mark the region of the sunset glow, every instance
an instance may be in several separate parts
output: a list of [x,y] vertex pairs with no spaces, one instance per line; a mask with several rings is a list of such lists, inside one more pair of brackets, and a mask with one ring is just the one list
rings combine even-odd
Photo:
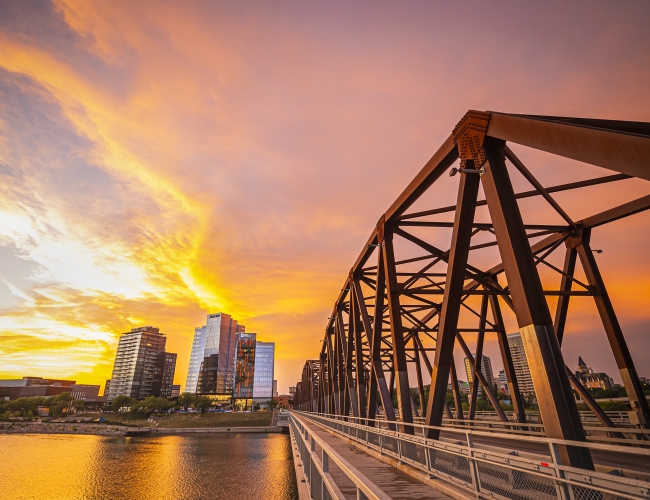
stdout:
[[[0,3],[0,377],[53,376],[102,385],[110,376],[119,334],[137,326],[155,325],[168,336],[167,350],[178,353],[176,383],[184,384],[194,328],[204,324],[206,314],[222,311],[232,315],[261,341],[276,341],[276,376],[281,394],[298,380],[304,359],[316,356],[327,317],[352,264],[380,216],[418,172],[468,109],[650,121],[650,99],[646,98],[650,71],[650,36],[646,27],[650,3],[589,2],[588,12],[578,3],[455,4],[444,2],[375,3],[349,2],[154,2],[46,0]],[[650,213],[613,223],[593,237],[604,250],[599,262],[641,376],[650,376],[650,353],[647,336],[650,325]],[[592,302],[575,300],[564,346],[567,363],[573,367],[579,355],[620,382],[610,351],[598,348],[605,339]],[[650,192],[650,184],[635,180],[584,191],[584,197],[602,197],[609,207]],[[530,154],[541,181],[558,183],[572,180],[570,162]],[[579,215],[585,200],[558,200]],[[597,339],[586,346],[577,346],[587,335]],[[486,345],[487,354],[498,352],[497,343]],[[596,175],[612,173],[593,168]]]

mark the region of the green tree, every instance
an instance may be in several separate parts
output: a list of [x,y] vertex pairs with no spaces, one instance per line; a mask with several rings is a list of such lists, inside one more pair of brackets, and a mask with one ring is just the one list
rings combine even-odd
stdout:
[[113,400],[112,407],[113,411],[117,411],[123,407],[131,407],[137,404],[137,400],[128,396],[118,396]]
[[179,396],[177,401],[179,406],[183,407],[186,410],[195,402],[196,398],[197,398],[195,394],[187,392],[184,392]]
[[72,405],[77,411],[79,411],[83,410],[84,406],[84,400],[82,399],[75,399],[77,400],[73,400]]
[[199,396],[195,398],[194,404],[195,408],[200,410],[202,415],[205,411],[209,409],[212,404],[212,400],[207,396]]
[[274,399],[272,399],[266,402],[269,408],[273,411],[278,405],[278,401]]
[[71,393],[65,392],[58,396],[52,397],[48,399],[47,404],[49,408],[49,412],[51,416],[56,417],[61,417],[67,408],[70,406],[72,399]]

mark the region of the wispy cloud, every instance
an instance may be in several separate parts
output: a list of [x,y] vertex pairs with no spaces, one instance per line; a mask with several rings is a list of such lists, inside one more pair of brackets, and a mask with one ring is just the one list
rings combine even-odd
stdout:
[[[650,71],[645,4],[632,2],[623,7],[590,1],[589,9],[557,3],[556,8],[516,4],[500,8],[429,3],[363,5],[344,3],[325,5],[283,2],[268,4],[54,1],[0,3],[0,289],[0,376],[54,374],[98,382],[108,378],[118,334],[136,325],[155,324],[169,335],[169,348],[179,353],[177,381],[184,379],[193,327],[203,323],[206,312],[228,311],[264,338],[278,341],[280,388],[293,384],[304,358],[315,354],[329,308],[371,227],[469,108],[648,120],[650,104],[641,100]],[[605,262],[612,270],[612,293],[631,322],[645,322],[648,267],[642,255],[650,225],[642,219],[624,260]],[[543,159],[544,171],[563,178],[570,170]]]

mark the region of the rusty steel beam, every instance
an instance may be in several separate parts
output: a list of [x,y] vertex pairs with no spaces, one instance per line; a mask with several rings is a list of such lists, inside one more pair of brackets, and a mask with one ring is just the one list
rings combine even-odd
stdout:
[[491,112],[487,135],[491,137],[533,148],[643,179],[650,180],[650,169],[647,162],[650,157],[650,142],[647,130],[649,125],[635,122],[617,122],[606,120],[584,120],[532,115],[511,115]]
[[[401,420],[408,425],[417,411],[411,397],[407,363],[414,363],[420,404],[427,423],[441,424],[443,413],[452,416],[446,401],[447,381],[451,378],[457,411],[463,412],[452,361],[456,338],[476,371],[473,393],[482,384],[481,353],[486,334],[496,334],[518,423],[525,429],[526,419],[499,304],[499,297],[513,309],[519,325],[547,437],[584,441],[584,433],[571,392],[573,386],[607,429],[614,425],[566,366],[560,348],[569,310],[570,296],[593,295],[640,426],[649,424],[650,416],[635,369],[588,240],[591,229],[649,209],[650,194],[575,222],[551,194],[636,177],[650,180],[650,124],[469,111],[429,161],[382,216],[358,256],[331,312],[318,360],[309,361],[298,384],[296,400],[299,408],[370,418],[376,417],[380,402],[391,429],[397,429],[391,397],[392,386],[396,385]],[[617,171],[615,175],[545,187],[506,144],[505,140]],[[450,207],[433,207],[413,213],[405,213],[460,158],[460,167],[451,170],[460,182],[457,205]],[[565,225],[524,222],[516,200],[537,196],[546,200],[564,220]],[[496,246],[503,262],[485,270],[468,263],[470,252]],[[591,468],[591,457],[574,446],[562,446],[559,451],[564,464]],[[515,194],[505,165],[506,157],[535,189]],[[550,268],[562,279],[558,289],[543,290],[537,268],[540,263]],[[431,242],[430,232],[447,229],[452,229],[452,243],[448,251]],[[461,335],[464,331],[478,333],[476,358],[472,355]],[[458,325],[461,310],[480,319],[477,329]],[[549,259],[565,242],[568,249],[563,267],[556,267]],[[425,405],[422,361],[432,377],[430,395]],[[420,255],[402,254],[398,237],[415,244]],[[472,220],[477,206],[487,205],[491,222]],[[578,257],[585,268],[588,286],[573,277]],[[495,240],[471,245],[471,238],[481,232],[493,233]],[[413,220],[455,211],[454,223],[433,219]],[[553,321],[545,299],[554,294],[558,299]],[[482,295],[480,313],[468,298]],[[505,273],[508,285],[503,289],[497,282],[500,273]],[[486,199],[477,201],[478,183],[483,185]],[[378,266],[366,266],[377,249]],[[498,401],[486,386],[493,405],[499,412]],[[406,226],[419,226],[416,233],[405,232]],[[489,325],[486,316],[489,303],[492,321]],[[620,436],[620,431],[608,430],[609,435]],[[427,353],[434,351],[433,367]],[[473,417],[476,399],[469,409]],[[472,194],[470,184],[477,184]]]
[[[393,243],[393,236],[391,228],[385,227],[383,238],[380,243],[383,243],[382,253],[386,279],[386,288],[390,321],[392,347],[393,355],[393,370],[392,374],[396,383],[398,407],[402,422],[413,423],[413,418],[410,397],[410,390],[407,365],[405,352],[404,331],[402,324],[402,314],[400,304],[398,283],[395,274],[395,263]],[[406,426],[403,431],[413,434],[414,429],[410,426]]]
[[[453,352],[466,272],[478,191],[480,183],[480,176],[475,175],[462,175],[459,185],[457,205],[458,208],[455,215],[443,303],[440,316],[433,370],[425,421],[426,425],[433,426],[440,426],[442,422],[442,414],[447,391],[447,383],[453,359]],[[439,431],[430,428],[427,432],[429,439],[439,439]]]
[[[493,222],[500,252],[526,354],[531,370],[531,376],[536,393],[547,436],[564,440],[585,441],[586,438],[565,369],[565,365],[553,326],[541,283],[523,225],[523,221],[516,201],[505,163],[505,155],[502,142],[486,138],[484,144],[486,159],[484,164],[485,172],[482,179],[491,218]],[[564,446],[559,449],[563,462],[581,468],[594,469],[589,451],[578,447]]]
[[[484,339],[487,316],[488,296],[484,295],[482,298],[478,333],[476,351],[474,370],[481,371]],[[471,388],[471,394],[468,420],[474,420],[479,386],[478,377],[474,376]]]

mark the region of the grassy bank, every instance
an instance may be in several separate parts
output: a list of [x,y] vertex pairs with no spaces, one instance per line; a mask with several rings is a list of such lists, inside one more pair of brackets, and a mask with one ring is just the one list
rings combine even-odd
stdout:
[[[268,426],[271,424],[272,412],[253,412],[251,413],[206,413],[202,415],[199,413],[173,413],[169,415],[159,416],[154,417],[158,428],[189,428],[212,427],[245,427]],[[129,418],[129,414],[119,414],[103,413],[101,414],[84,414],[83,416],[91,416],[95,418],[103,417],[107,423],[119,423],[130,426],[155,427],[155,424],[145,420]]]

